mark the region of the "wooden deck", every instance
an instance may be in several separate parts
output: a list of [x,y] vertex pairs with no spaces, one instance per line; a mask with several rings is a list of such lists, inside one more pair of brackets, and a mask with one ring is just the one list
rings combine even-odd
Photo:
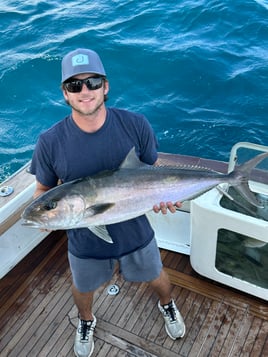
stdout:
[[[167,337],[163,325],[163,321],[157,308],[157,298],[146,284],[126,283],[116,272],[112,281],[120,286],[120,293],[115,296],[108,296],[106,286],[99,289],[96,294],[94,306],[97,323],[94,337],[95,345],[93,356],[105,357],[137,356],[141,357],[216,356],[268,356],[268,307],[266,302],[224,287],[201,277],[192,270],[187,256],[162,250],[162,258],[173,284],[173,295],[186,323],[186,333],[183,339],[173,341]],[[62,232],[52,234],[35,248],[27,257],[0,281],[0,357],[23,357],[61,357],[73,356],[73,344],[77,315],[70,291],[71,281],[67,258],[66,237]]]

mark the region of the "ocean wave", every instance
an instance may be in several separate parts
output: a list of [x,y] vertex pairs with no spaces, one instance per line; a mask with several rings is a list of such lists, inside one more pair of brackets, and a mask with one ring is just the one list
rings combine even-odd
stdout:
[[39,134],[67,114],[70,109],[64,102],[60,88],[60,65],[62,56],[77,47],[89,47],[100,53],[110,81],[109,105],[137,111],[147,116],[156,132],[162,151],[187,153],[225,159],[235,141],[252,141],[264,145],[268,144],[267,121],[268,104],[267,97],[268,55],[266,38],[268,29],[267,2],[262,0],[230,1],[201,0],[171,1],[130,1],[108,0],[89,2],[85,0],[57,1],[28,1],[22,2],[3,0],[0,11],[1,27],[0,89],[1,93],[0,112],[0,178],[31,158],[33,148]]

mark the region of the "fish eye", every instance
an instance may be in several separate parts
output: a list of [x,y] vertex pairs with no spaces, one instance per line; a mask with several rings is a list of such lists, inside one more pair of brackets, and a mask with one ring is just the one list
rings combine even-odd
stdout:
[[57,202],[52,200],[50,201],[44,205],[44,209],[47,210],[51,210],[56,208],[57,206]]

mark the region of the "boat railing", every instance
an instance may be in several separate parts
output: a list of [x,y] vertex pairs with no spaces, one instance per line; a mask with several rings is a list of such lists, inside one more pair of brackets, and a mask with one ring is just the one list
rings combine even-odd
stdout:
[[232,148],[230,154],[229,162],[228,167],[228,173],[232,172],[234,169],[238,159],[238,150],[242,148],[251,149],[257,151],[268,152],[268,146],[261,145],[248,142],[237,142]]

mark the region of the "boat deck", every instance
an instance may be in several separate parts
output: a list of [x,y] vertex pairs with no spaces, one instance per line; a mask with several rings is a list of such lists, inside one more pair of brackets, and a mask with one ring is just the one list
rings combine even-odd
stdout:
[[[92,356],[104,357],[137,356],[142,357],[215,356],[268,356],[268,307],[266,302],[223,286],[201,277],[191,269],[188,256],[164,250],[161,250],[164,265],[173,284],[173,295],[186,323],[186,333],[184,338],[174,341],[167,337],[160,314],[157,308],[157,298],[146,284],[124,282],[116,271],[111,283],[116,283],[120,288],[119,294],[114,296],[107,295],[107,285],[99,289],[95,297],[94,310],[98,321],[94,336],[95,342],[95,349]],[[54,231],[0,281],[0,355],[14,357],[48,357],[73,356],[73,342],[77,317],[70,290],[71,280],[67,257],[67,247],[65,233]]]

